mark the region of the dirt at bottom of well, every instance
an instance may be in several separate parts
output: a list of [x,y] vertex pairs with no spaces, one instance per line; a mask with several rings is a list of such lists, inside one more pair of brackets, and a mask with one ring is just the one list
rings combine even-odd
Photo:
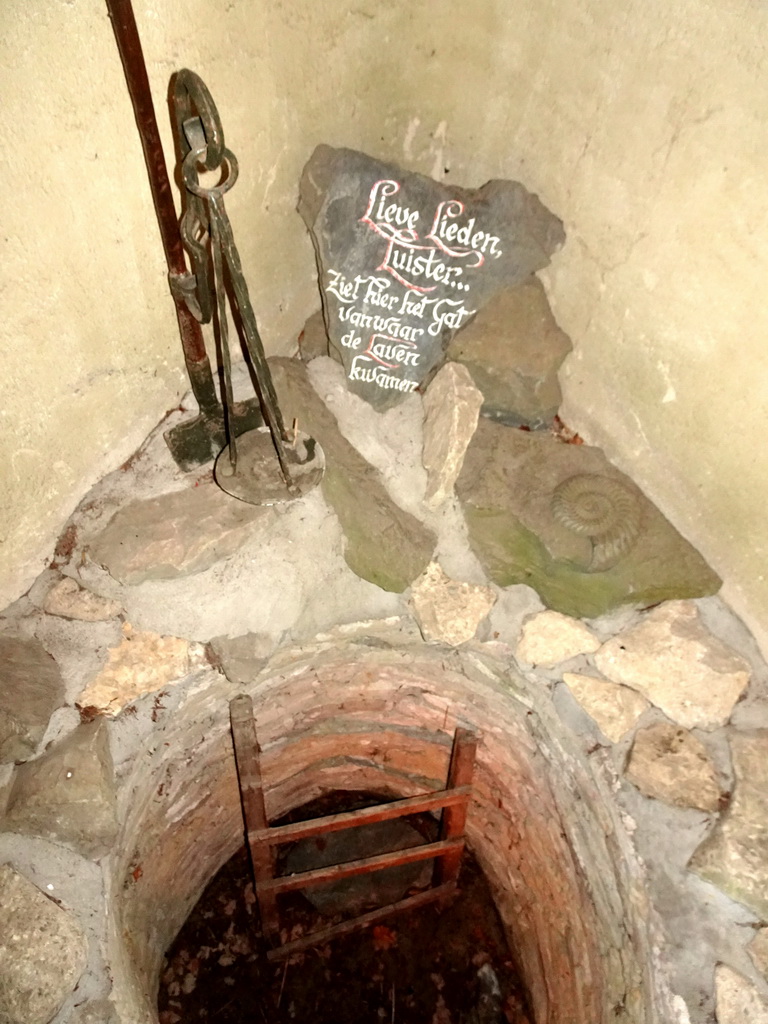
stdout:
[[[457,897],[443,910],[435,905],[393,915],[368,928],[278,961],[267,961],[268,944],[262,937],[247,852],[243,847],[211,881],[168,952],[160,980],[158,1003],[160,1024],[291,1024],[529,1024],[524,992],[486,880],[472,856],[465,852]],[[279,896],[282,941],[289,941],[343,919],[321,916],[300,892]],[[312,818],[377,801],[336,795],[305,805],[293,820]],[[436,823],[428,816],[409,818],[428,838]]]

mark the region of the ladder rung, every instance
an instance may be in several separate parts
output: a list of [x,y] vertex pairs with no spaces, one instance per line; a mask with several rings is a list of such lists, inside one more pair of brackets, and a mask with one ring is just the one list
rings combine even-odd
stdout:
[[366,927],[395,913],[418,908],[450,895],[457,889],[454,881],[408,897],[396,903],[374,910],[354,919],[309,934],[273,950],[267,951],[267,960],[272,961],[282,959],[296,952],[328,941],[332,939]]
[[306,821],[254,830],[248,833],[249,842],[266,842],[272,845],[367,824],[388,820],[407,815],[468,802],[473,787],[467,785],[376,805],[348,812],[343,812]]
[[393,851],[379,855],[263,881],[257,882],[256,887],[257,894],[286,892],[301,889],[352,876],[379,870],[391,866],[397,866],[442,856],[448,853],[460,851],[464,844],[464,838],[460,837]]

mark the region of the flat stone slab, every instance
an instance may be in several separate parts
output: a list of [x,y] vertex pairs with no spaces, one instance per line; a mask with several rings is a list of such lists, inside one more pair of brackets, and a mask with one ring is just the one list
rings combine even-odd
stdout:
[[516,652],[518,659],[533,665],[552,666],[581,654],[592,653],[600,648],[600,641],[590,629],[580,621],[558,612],[546,610],[525,621]]
[[467,447],[476,429],[483,397],[475,386],[467,369],[457,363],[448,362],[440,369],[430,384],[424,397],[424,424],[422,461],[428,476],[424,502],[430,509],[438,508],[453,496],[454,485],[462,466]]
[[202,647],[181,638],[162,635],[147,631],[135,631],[128,623],[123,626],[124,639],[117,647],[110,648],[106,665],[87,685],[76,700],[79,709],[114,717],[135,700],[145,695],[159,691],[165,686],[183,678],[191,671],[194,665],[202,663]]
[[443,571],[438,563],[433,562],[414,583],[411,592],[411,605],[423,636],[425,640],[457,646],[475,637],[478,627],[490,612],[496,600],[496,595],[490,588],[451,579]]
[[483,396],[482,415],[513,426],[526,425],[536,429],[551,425],[563,399],[557,374],[561,364],[572,348],[571,340],[555,323],[543,286],[534,275],[518,285],[500,290],[464,329],[455,336],[448,347],[447,357],[466,366]]
[[300,185],[299,211],[314,237],[329,340],[341,355],[350,389],[379,409],[392,407],[422,384],[442,361],[449,341],[500,288],[521,282],[546,264],[564,239],[563,224],[517,181],[491,181],[475,191],[447,185],[351,150],[320,145],[305,166]]
[[0,635],[0,765],[24,760],[35,752],[44,735],[52,712],[64,702],[64,685],[58,666],[38,640]]
[[471,546],[492,581],[502,587],[523,583],[535,589],[548,607],[576,618],[594,618],[624,604],[647,605],[674,598],[702,596],[716,592],[722,582],[690,544],[680,535],[632,481],[610,464],[599,448],[564,443],[551,434],[514,429],[481,417],[466,453],[456,489],[467,523]]
[[287,423],[298,417],[302,429],[317,440],[325,452],[326,468],[322,483],[323,494],[336,513],[346,538],[345,561],[358,576],[388,591],[400,593],[425,569],[436,546],[436,537],[414,517],[396,505],[387,492],[380,475],[342,435],[334,416],[312,387],[304,364],[293,359],[275,358],[269,360],[280,407]]
[[696,873],[751,910],[763,920],[768,919],[768,729],[749,733],[732,732],[730,738],[735,780],[733,795],[729,808],[714,831],[694,853],[690,866]]
[[200,572],[237,551],[251,537],[259,522],[263,525],[271,521],[272,510],[267,507],[250,505],[226,494],[212,481],[204,481],[155,498],[133,501],[117,512],[89,547],[89,556],[120,582],[136,585],[148,580],[170,579]]
[[248,633],[232,638],[223,636],[214,638],[209,641],[209,648],[212,662],[233,682],[246,685],[255,682],[261,670],[275,649],[275,641],[267,634]]
[[87,857],[97,857],[109,851],[117,832],[115,783],[106,726],[102,720],[81,725],[61,742],[37,759],[19,767],[10,793],[3,826],[6,830],[37,836],[68,845]]
[[650,702],[631,688],[592,676],[565,672],[563,676],[563,681],[586,713],[592,717],[604,735],[612,742],[616,743],[633,728],[637,721],[650,706]]
[[714,763],[703,744],[690,731],[666,722],[658,722],[638,731],[634,741],[625,773],[626,777],[647,797],[658,799],[675,806],[695,808],[713,813],[719,809],[721,792]]
[[749,684],[750,670],[746,661],[706,630],[700,620],[696,606],[690,602],[670,602],[650,611],[642,622],[604,644],[594,658],[596,666],[608,678],[631,687],[641,693],[676,723],[687,728],[715,729],[727,722],[736,703]]
[[298,338],[300,358],[305,362],[309,362],[320,356],[329,356],[340,362],[340,356],[337,350],[329,344],[329,340],[324,321],[322,310],[318,311],[308,318]]
[[87,944],[83,931],[73,915],[59,907],[34,885],[6,864],[0,866],[0,1020],[5,1024],[48,1024],[74,989],[86,965]]
[[768,1001],[751,981],[725,964],[718,964],[715,973],[715,981],[717,1024],[768,1024]]

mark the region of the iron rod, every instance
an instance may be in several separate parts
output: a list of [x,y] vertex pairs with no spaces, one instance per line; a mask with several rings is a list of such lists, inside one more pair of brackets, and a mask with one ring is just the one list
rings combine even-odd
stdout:
[[[140,137],[154,205],[169,274],[173,277],[186,274],[187,268],[172,191],[164,156],[139,34],[130,0],[105,0],[120,55]],[[219,413],[219,405],[201,327],[183,301],[173,296],[183,352],[193,392],[201,410]]]

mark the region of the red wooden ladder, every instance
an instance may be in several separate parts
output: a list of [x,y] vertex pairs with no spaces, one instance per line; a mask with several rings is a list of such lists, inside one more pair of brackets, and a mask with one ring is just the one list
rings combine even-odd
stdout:
[[[471,796],[477,738],[471,730],[460,728],[455,730],[446,786],[443,790],[282,826],[270,827],[266,814],[260,764],[260,749],[257,741],[251,696],[241,695],[230,701],[230,715],[244,819],[264,935],[272,942],[279,935],[280,929],[276,897],[278,893],[301,889],[343,878],[427,859],[436,860],[430,888],[394,903],[274,948],[267,953],[269,960],[281,959],[293,953],[368,926],[393,913],[416,908],[448,897],[455,891],[465,840],[464,833],[468,802]],[[281,877],[275,877],[273,847],[282,843],[432,810],[443,807],[438,841]]]

